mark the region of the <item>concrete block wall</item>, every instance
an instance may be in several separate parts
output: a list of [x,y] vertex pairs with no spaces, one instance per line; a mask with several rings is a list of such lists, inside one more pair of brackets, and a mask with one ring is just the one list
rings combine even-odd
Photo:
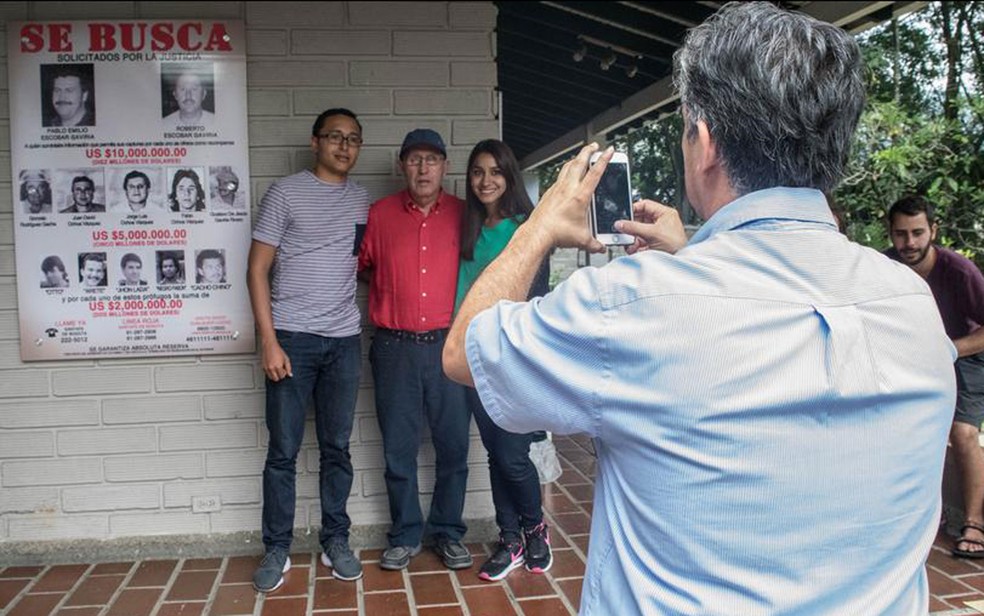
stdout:
[[[0,554],[15,552],[33,542],[95,540],[100,545],[130,537],[219,535],[260,529],[261,475],[267,438],[263,417],[263,375],[257,355],[22,363],[19,359],[12,220],[8,93],[5,40],[0,40],[0,193]],[[448,143],[451,168],[445,188],[462,195],[465,160],[474,142],[499,135],[494,56],[496,9],[491,2],[225,2],[196,3],[146,2],[0,2],[0,21],[21,20],[223,18],[244,19],[247,25],[250,164],[254,210],[265,190],[276,178],[310,166],[309,131],[315,116],[328,107],[345,106],[360,114],[365,141],[354,175],[376,199],[403,186],[397,165],[397,150],[406,131],[423,126],[438,130]],[[379,544],[389,519],[383,476],[382,448],[374,410],[371,377],[366,360],[351,446],[356,476],[348,508],[363,542]],[[297,527],[319,526],[317,446],[310,417],[298,465]],[[484,449],[473,430],[466,518],[488,522],[492,511]],[[420,458],[425,505],[434,482],[434,454],[425,439]],[[370,332],[365,331],[363,351],[367,354]],[[365,314],[365,287],[358,293]]]

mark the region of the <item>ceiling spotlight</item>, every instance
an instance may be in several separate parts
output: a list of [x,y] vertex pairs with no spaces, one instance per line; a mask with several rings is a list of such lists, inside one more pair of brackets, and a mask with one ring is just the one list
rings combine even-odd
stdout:
[[637,75],[638,71],[638,66],[634,64],[625,67],[626,76],[629,78],[633,78]]
[[606,71],[610,69],[615,63],[617,59],[613,51],[609,50],[609,52],[601,59],[600,66],[601,70]]
[[588,51],[586,45],[582,42],[579,48],[573,52],[572,59],[576,62],[581,62],[587,55]]

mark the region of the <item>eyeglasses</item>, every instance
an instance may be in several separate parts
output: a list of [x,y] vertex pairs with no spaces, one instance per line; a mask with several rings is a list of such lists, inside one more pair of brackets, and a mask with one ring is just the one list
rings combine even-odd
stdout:
[[348,146],[355,148],[361,147],[363,140],[361,136],[355,133],[350,134],[346,136],[341,131],[331,131],[327,133],[318,135],[317,136],[318,139],[325,139],[330,143],[334,145],[340,145],[344,142],[348,144]]
[[444,158],[436,155],[431,154],[425,156],[417,155],[413,155],[405,159],[404,163],[410,166],[418,166],[423,163],[426,167],[433,167],[443,162]]

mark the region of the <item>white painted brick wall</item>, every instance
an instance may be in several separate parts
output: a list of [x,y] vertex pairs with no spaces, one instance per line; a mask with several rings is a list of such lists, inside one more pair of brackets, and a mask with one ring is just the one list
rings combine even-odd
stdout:
[[187,366],[163,366],[155,368],[154,378],[158,392],[200,391],[253,389],[254,383],[253,366],[248,364],[202,364]]
[[35,397],[48,396],[50,392],[50,381],[51,377],[48,371],[36,370],[10,370],[3,372],[0,381],[0,400],[7,398]]
[[89,486],[82,488],[69,488],[62,490],[62,507],[65,512],[83,512],[125,510],[134,509],[158,509],[161,503],[160,488],[156,485],[109,485],[105,486]]
[[308,2],[251,2],[245,3],[247,27],[254,26],[264,28],[287,27],[309,27],[316,25],[327,27],[343,26],[344,2],[334,2],[306,1]]
[[124,514],[111,514],[108,521],[110,534],[114,537],[127,537],[184,534],[204,534],[209,532],[209,521],[206,514],[194,514],[190,512],[159,512]]
[[451,86],[495,86],[497,83],[497,71],[495,63],[490,61],[484,62],[451,62]]
[[430,110],[435,110],[443,115],[488,115],[491,107],[491,93],[486,90],[462,89],[451,91],[444,91],[429,89],[419,90],[399,90],[395,92],[395,112],[400,115],[418,115],[426,113]]
[[178,507],[191,508],[191,498],[196,497],[204,497],[219,496],[223,504],[242,504],[259,503],[261,499],[261,480],[257,477],[245,479],[230,479],[184,482],[172,483],[164,486],[164,506],[170,508]]
[[454,2],[449,5],[450,25],[452,30],[478,30],[488,32],[492,31],[496,26],[497,12],[493,4],[485,2]]
[[53,487],[40,487],[8,488],[4,487],[3,492],[3,498],[0,498],[0,513],[27,513],[56,512],[59,504],[60,489]]
[[430,61],[406,61],[400,62],[376,60],[378,61],[353,61],[349,63],[349,72],[350,84],[356,86],[425,86],[440,87],[448,85],[450,69],[448,62]]
[[[57,396],[67,396],[142,393],[148,393],[151,389],[150,369],[145,367],[107,369],[101,368],[57,370],[52,372],[53,393]],[[64,364],[70,366],[70,361]]]
[[215,425],[190,424],[183,426],[169,426],[159,428],[160,434],[160,445],[161,451],[185,450],[204,451],[215,449],[247,447],[256,447],[258,427],[255,423],[226,423]]
[[4,487],[24,487],[42,485],[65,485],[91,483],[99,483],[102,479],[102,459],[91,457],[89,458],[54,459],[42,459],[27,461],[3,461],[0,465],[0,484]]
[[[259,530],[267,436],[264,419],[263,374],[256,356],[59,361],[23,364],[18,358],[19,335],[14,276],[8,100],[0,91],[0,552],[4,543]],[[462,194],[465,158],[476,141],[498,135],[495,102],[494,30],[497,10],[492,2],[216,2],[193,4],[165,2],[116,3],[0,2],[0,21],[28,19],[231,18],[247,20],[250,163],[253,210],[272,181],[310,165],[310,128],[315,117],[327,107],[346,106],[360,115],[366,141],[353,176],[377,198],[403,187],[396,156],[405,133],[417,127],[439,130],[450,148],[451,171],[444,186]],[[383,455],[366,357],[351,446],[355,477],[348,509],[355,525],[388,524],[389,514],[383,479]],[[320,524],[317,444],[310,415],[298,460],[297,526]],[[484,451],[474,435],[469,456],[470,477],[465,517],[490,518],[492,509]],[[434,480],[433,448],[425,442],[420,459],[423,506],[427,507]],[[191,507],[192,496],[218,496],[223,504],[219,512],[194,514]],[[0,60],[0,90],[9,90],[6,64]],[[358,298],[364,314],[367,289],[361,284]],[[0,56],[6,56],[5,33],[0,28]],[[368,354],[369,335],[364,336],[363,354]]]
[[310,60],[291,62],[287,63],[282,60],[274,61],[252,61],[247,64],[247,78],[251,86],[265,87],[278,86],[345,86],[345,63],[336,61]]
[[[91,399],[76,399],[78,400],[38,401],[5,401],[0,404],[0,430],[6,429],[44,427],[99,425],[99,401]],[[3,380],[9,378],[8,373],[3,375]]]
[[201,399],[197,396],[178,395],[164,396],[157,396],[114,398],[105,399],[102,403],[102,419],[104,424],[164,423],[194,421],[201,419]]
[[386,26],[391,26],[395,28],[408,28],[426,26],[448,27],[448,4],[443,2],[348,2],[349,22],[352,26],[371,26],[375,28]]
[[256,531],[258,521],[263,513],[260,506],[254,507],[223,507],[222,511],[208,514],[211,533],[228,533],[246,531]]
[[54,456],[54,435],[50,432],[30,432],[20,431],[15,433],[0,433],[0,450],[5,458],[11,459],[18,458],[49,457]]
[[280,116],[286,115],[290,113],[290,97],[287,89],[276,89],[254,90],[251,89],[248,93],[247,98],[248,109],[251,116],[263,116],[267,115]]
[[204,397],[205,420],[213,420],[256,418],[264,418],[265,396],[263,392],[208,395]]
[[451,56],[456,58],[465,57],[491,57],[491,33],[486,34],[470,32],[394,32],[394,56]]
[[42,512],[29,515],[13,515],[8,518],[8,536],[10,540],[15,541],[94,539],[106,539],[109,535],[109,522],[106,515],[81,515],[77,514],[67,515],[63,512]]
[[293,30],[290,42],[290,50],[292,55],[302,56],[307,55],[344,55],[349,56],[380,55],[387,56],[391,54],[392,48],[392,36],[390,32],[382,30],[372,31],[319,30]]
[[[10,245],[14,244],[13,226],[12,216],[5,215],[0,218],[0,244],[6,245]],[[5,127],[3,127],[3,134],[0,138],[0,143],[3,143],[9,140],[9,130]]]
[[134,482],[152,480],[166,481],[171,480],[200,478],[204,476],[204,468],[203,453],[196,453],[177,455],[126,456],[107,458],[104,464],[106,482]]
[[5,340],[19,340],[19,327],[17,315],[15,311],[4,311],[0,313],[0,339]]
[[[247,33],[247,47],[251,56],[265,56],[269,55],[278,56],[283,56],[287,54],[288,40],[286,30],[249,30]],[[253,112],[252,107],[249,112]]]
[[242,449],[233,451],[210,452],[206,453],[205,470],[208,477],[256,476],[262,473],[266,452],[260,449]]
[[58,454],[65,457],[83,455],[103,455],[127,453],[142,453],[155,451],[157,443],[156,430],[152,425],[145,427],[121,428],[102,427],[97,429],[76,429],[59,431],[58,438]]
[[[311,117],[310,127],[314,120],[329,104],[356,110],[363,125],[374,121],[364,117],[368,115],[387,115],[392,113],[393,106],[391,89],[385,88],[366,89],[358,88],[337,88],[335,89],[299,89],[293,91],[293,112],[298,115]],[[361,173],[364,166],[366,150],[362,149],[357,168]]]

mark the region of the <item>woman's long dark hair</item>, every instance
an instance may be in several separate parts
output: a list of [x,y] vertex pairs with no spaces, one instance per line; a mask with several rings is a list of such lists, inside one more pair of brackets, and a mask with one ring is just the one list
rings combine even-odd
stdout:
[[492,156],[506,181],[506,188],[498,203],[499,214],[504,218],[513,218],[521,222],[533,211],[533,205],[525,189],[518,161],[510,147],[502,141],[488,138],[475,145],[469,157],[467,167],[466,208],[462,220],[460,251],[460,259],[473,260],[475,246],[487,216],[486,208],[474,193],[471,184],[471,170],[478,156],[486,152]]

